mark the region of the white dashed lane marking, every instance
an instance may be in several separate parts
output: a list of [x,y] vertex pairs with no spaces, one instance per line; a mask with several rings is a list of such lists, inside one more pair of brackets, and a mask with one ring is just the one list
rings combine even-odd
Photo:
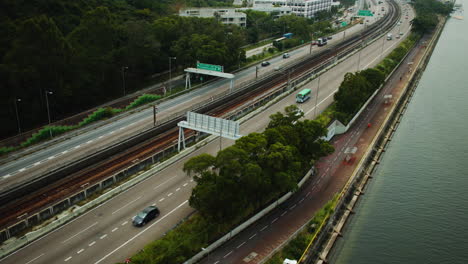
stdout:
[[7,178],[11,177],[11,174],[6,174],[8,175],[3,176],[3,178]]
[[296,206],[296,204],[292,206],[291,205],[290,210],[291,210],[295,208]]
[[261,231],[265,230],[268,226],[269,225],[265,226],[259,230]]
[[242,242],[241,244],[236,247],[238,249],[246,243],[247,242]]
[[19,169],[19,172],[22,172],[26,170],[26,168],[23,168]]
[[288,211],[284,211],[281,215],[282,216],[284,216],[287,212]]
[[226,254],[223,258],[225,258],[229,256],[233,251],[230,251],[230,252]]
[[42,253],[42,254],[35,258],[25,263],[26,264],[32,263],[33,262],[38,259],[44,255],[44,253]]
[[114,232],[118,230],[117,226],[116,228],[112,229],[111,233],[112,232]]
[[40,164],[41,164],[40,160],[39,162],[34,163],[34,166],[36,166]]
[[123,226],[127,224],[129,222],[127,221],[123,222],[121,225]]
[[76,149],[77,149],[81,147],[81,145],[78,145],[73,148]]
[[93,246],[96,242],[94,241],[89,244],[88,245],[89,247]]
[[107,237],[107,234],[105,234],[101,236],[100,239],[105,239],[103,238]]
[[272,223],[272,224],[278,220],[278,218],[274,218],[276,219],[273,219],[271,223]]
[[79,254],[83,252],[85,250],[83,249],[79,249],[81,250],[77,251],[77,254]]
[[249,240],[255,237],[257,234],[256,233],[250,237],[249,236]]
[[66,150],[61,153],[64,154],[65,154],[69,151],[67,150]]
[[183,187],[187,186],[188,184],[189,183],[185,183],[184,185],[183,183]]
[[162,198],[158,201],[161,202],[165,200],[165,198]]
[[93,142],[93,141],[94,140],[90,140],[85,143],[89,144]]
[[170,193],[167,195],[168,197],[172,195],[174,193]]
[[48,157],[48,160],[51,160],[55,158],[55,156],[52,156]]
[[69,261],[72,257],[70,256],[64,260],[65,262]]
[[176,192],[180,190],[182,188],[178,188],[177,187]]

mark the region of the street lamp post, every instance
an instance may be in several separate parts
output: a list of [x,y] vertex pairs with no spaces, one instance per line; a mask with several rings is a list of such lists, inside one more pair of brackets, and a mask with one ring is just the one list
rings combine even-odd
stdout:
[[172,88],[172,78],[171,73],[172,69],[171,64],[172,59],[176,60],[176,57],[169,57],[169,73],[170,77],[169,86],[169,92],[171,92]]
[[128,68],[128,66],[122,66],[121,71],[122,75],[123,87],[124,96],[126,95],[126,91],[125,78],[125,70],[129,69]]
[[153,121],[153,125],[155,128],[157,120],[156,117],[157,119],[156,115],[159,109],[158,108],[155,104],[153,107],[153,118],[154,116]]
[[53,94],[53,92],[49,91],[46,90],[45,92],[46,98],[46,102],[48,118],[49,128],[50,137],[52,138],[53,137],[52,134],[51,128],[50,123],[51,125],[50,111],[49,107],[48,96]]
[[15,98],[14,104],[15,106],[15,110],[17,122],[18,130],[18,134],[21,134],[21,129],[19,115],[17,103],[22,101],[21,100],[20,98]]
[[318,97],[320,85],[320,79],[321,75],[319,75],[318,78],[317,88],[316,97],[314,111],[314,118],[316,118],[317,105],[318,101]]

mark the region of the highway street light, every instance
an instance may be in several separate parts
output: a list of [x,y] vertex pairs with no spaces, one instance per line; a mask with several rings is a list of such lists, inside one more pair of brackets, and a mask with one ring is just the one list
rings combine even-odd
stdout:
[[51,139],[53,137],[50,124],[51,124],[50,111],[49,107],[48,96],[53,94],[53,92],[51,91],[47,91],[46,89],[45,93],[46,99],[47,112],[48,116],[49,130],[50,135]]
[[169,73],[170,77],[169,84],[169,91],[171,94],[172,86],[172,82],[171,69],[172,71],[171,63],[172,59],[176,60],[176,57],[169,57]]
[[21,134],[21,129],[19,116],[17,103],[22,101],[21,100],[20,98],[15,98],[14,103],[16,116],[18,129],[18,134]]
[[125,79],[125,71],[128,70],[128,66],[122,66],[121,71],[122,75],[123,87],[123,91],[125,97],[126,94]]

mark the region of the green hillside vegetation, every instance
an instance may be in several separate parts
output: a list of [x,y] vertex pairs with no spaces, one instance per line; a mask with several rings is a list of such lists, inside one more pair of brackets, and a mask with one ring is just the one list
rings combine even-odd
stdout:
[[[296,37],[306,41],[316,27],[313,20],[288,16],[275,21],[272,14],[249,13],[249,24],[247,29],[221,24],[216,18],[206,19],[202,18],[180,17],[176,15],[180,8],[192,6],[230,6],[231,0],[108,0],[68,1],[58,0],[36,1],[21,1],[5,0],[0,3],[0,79],[3,94],[0,98],[0,121],[4,127],[0,133],[1,138],[13,135],[17,132],[14,98],[22,98],[18,105],[18,112],[23,132],[47,123],[47,116],[45,91],[54,91],[48,98],[52,120],[58,120],[124,95],[123,82],[124,77],[127,94],[142,87],[152,74],[168,71],[169,57],[178,57],[172,63],[174,71],[189,66],[193,67],[196,61],[224,65],[227,72],[246,61],[244,52],[240,47],[263,38],[293,31]],[[323,28],[329,27],[329,22],[321,22]]]

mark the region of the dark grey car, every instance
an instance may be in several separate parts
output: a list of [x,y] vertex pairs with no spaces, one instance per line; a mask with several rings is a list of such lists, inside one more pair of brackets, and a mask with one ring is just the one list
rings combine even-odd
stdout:
[[158,216],[159,216],[160,213],[158,208],[155,206],[149,206],[135,216],[132,221],[134,226],[142,226]]

